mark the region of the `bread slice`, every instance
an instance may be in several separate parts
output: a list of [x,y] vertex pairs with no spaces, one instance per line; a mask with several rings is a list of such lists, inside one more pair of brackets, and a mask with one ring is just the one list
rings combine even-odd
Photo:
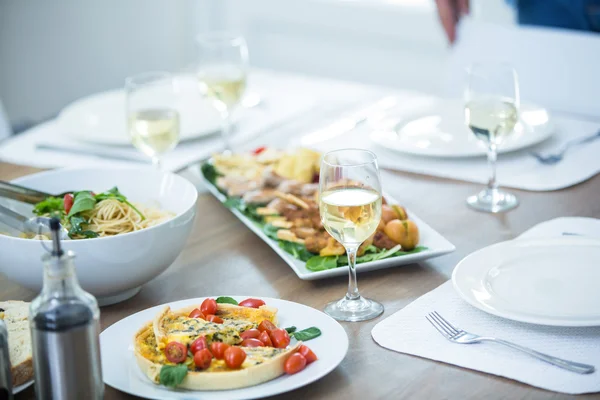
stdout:
[[29,303],[20,301],[6,301],[0,303],[0,316],[4,321],[7,327],[8,333],[9,357],[10,357],[13,386],[18,386],[34,378],[33,377],[32,346],[29,322],[28,318],[29,312]]

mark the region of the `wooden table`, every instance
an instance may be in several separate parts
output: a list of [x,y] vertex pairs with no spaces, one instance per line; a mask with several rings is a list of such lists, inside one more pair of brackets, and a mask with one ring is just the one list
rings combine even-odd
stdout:
[[[360,274],[359,285],[361,292],[382,302],[386,311],[382,317],[363,323],[342,323],[350,338],[350,349],[343,363],[327,376],[311,385],[277,397],[281,399],[311,398],[322,399],[386,398],[455,399],[524,399],[577,398],[534,388],[506,379],[387,350],[376,345],[369,334],[375,324],[446,281],[457,262],[472,251],[496,242],[513,238],[535,224],[555,217],[572,216],[600,217],[600,176],[565,190],[542,193],[515,191],[522,203],[517,209],[506,214],[490,215],[468,210],[464,203],[466,197],[480,189],[479,185],[408,174],[398,174],[385,188],[453,243],[457,249],[453,254],[418,264]],[[345,292],[348,278],[342,277],[316,281],[301,281],[277,255],[216,200],[205,193],[199,199],[195,228],[183,253],[167,271],[143,287],[138,295],[128,301],[101,309],[101,321],[103,329],[137,311],[166,302],[193,297],[231,293],[284,298],[320,309],[328,302],[340,298]],[[0,277],[0,300],[14,299],[31,300],[35,294]],[[0,163],[0,179],[9,179],[35,171],[31,168]],[[106,399],[135,398],[106,386]],[[18,400],[35,398],[31,388],[16,396]],[[576,397],[580,399],[600,399],[600,394]]]

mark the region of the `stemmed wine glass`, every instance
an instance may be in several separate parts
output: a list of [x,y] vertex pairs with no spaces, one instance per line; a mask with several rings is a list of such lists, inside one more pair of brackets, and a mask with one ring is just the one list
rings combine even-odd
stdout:
[[241,36],[228,32],[213,32],[196,37],[199,50],[199,65],[197,73],[200,84],[201,90],[214,100],[217,108],[221,113],[223,117],[222,135],[225,143],[225,151],[232,151],[230,134],[231,126],[231,115],[242,99],[246,86],[248,63],[248,49],[245,39]]
[[361,321],[374,318],[383,312],[383,305],[375,301],[362,297],[358,290],[356,272],[356,256],[360,245],[374,233],[381,219],[382,193],[377,158],[372,152],[358,149],[345,149],[328,152],[323,157],[321,163],[319,187],[320,213],[322,224],[330,235],[344,246],[348,258],[349,270],[349,286],[345,297],[326,306],[325,312],[335,319],[345,321]]
[[153,165],[160,170],[161,156],[174,149],[180,138],[180,115],[176,107],[178,92],[177,87],[171,74],[167,72],[147,72],[126,78],[125,88],[126,94],[126,114],[128,131],[134,146],[143,153],[152,158]]
[[477,139],[486,145],[488,161],[491,171],[487,187],[479,193],[467,198],[467,204],[471,207],[480,211],[496,213],[509,210],[518,206],[518,200],[514,195],[499,189],[496,178],[496,171],[497,149],[507,135],[512,133],[518,120],[519,98],[518,78],[515,70],[510,66],[503,64],[474,64],[468,70],[468,84],[465,94],[465,122]]

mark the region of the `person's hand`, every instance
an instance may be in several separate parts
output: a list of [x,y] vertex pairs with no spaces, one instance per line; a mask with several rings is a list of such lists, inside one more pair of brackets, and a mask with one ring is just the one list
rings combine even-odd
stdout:
[[469,0],[436,0],[437,7],[440,20],[450,43],[454,43],[456,36],[456,26],[461,16],[469,13]]

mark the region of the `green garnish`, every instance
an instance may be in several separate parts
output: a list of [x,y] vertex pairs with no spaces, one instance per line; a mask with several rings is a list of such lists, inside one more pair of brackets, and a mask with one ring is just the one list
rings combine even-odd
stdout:
[[289,333],[287,334],[291,334],[296,331],[297,328],[294,326],[290,326],[292,327],[285,328],[285,330]]
[[217,297],[216,302],[216,303],[223,304],[229,304],[238,305],[238,302],[234,299],[230,297],[224,296],[220,296],[222,297]]
[[56,213],[64,213],[64,204],[62,198],[54,197],[49,197],[44,200],[35,204],[33,209],[33,213],[37,215],[42,215]]
[[170,387],[176,387],[181,383],[188,373],[188,369],[186,365],[162,365],[159,375],[159,381],[162,385]]
[[70,217],[81,212],[88,211],[93,209],[97,201],[92,194],[91,191],[81,191],[73,193],[74,201],[72,206],[67,216]]
[[321,332],[319,328],[315,327],[311,327],[300,331],[293,332],[292,331],[291,336],[295,337],[298,341],[306,341],[311,340],[321,335]]
[[295,258],[305,262],[309,260],[309,259],[315,255],[306,249],[305,245],[298,243],[279,240],[279,247],[289,253]]
[[69,221],[71,226],[68,233],[69,237],[73,238],[75,236],[82,236],[88,238],[93,238],[98,237],[98,233],[93,231],[84,229],[83,226],[88,224],[87,220],[81,216],[76,215],[71,217],[70,217]]

